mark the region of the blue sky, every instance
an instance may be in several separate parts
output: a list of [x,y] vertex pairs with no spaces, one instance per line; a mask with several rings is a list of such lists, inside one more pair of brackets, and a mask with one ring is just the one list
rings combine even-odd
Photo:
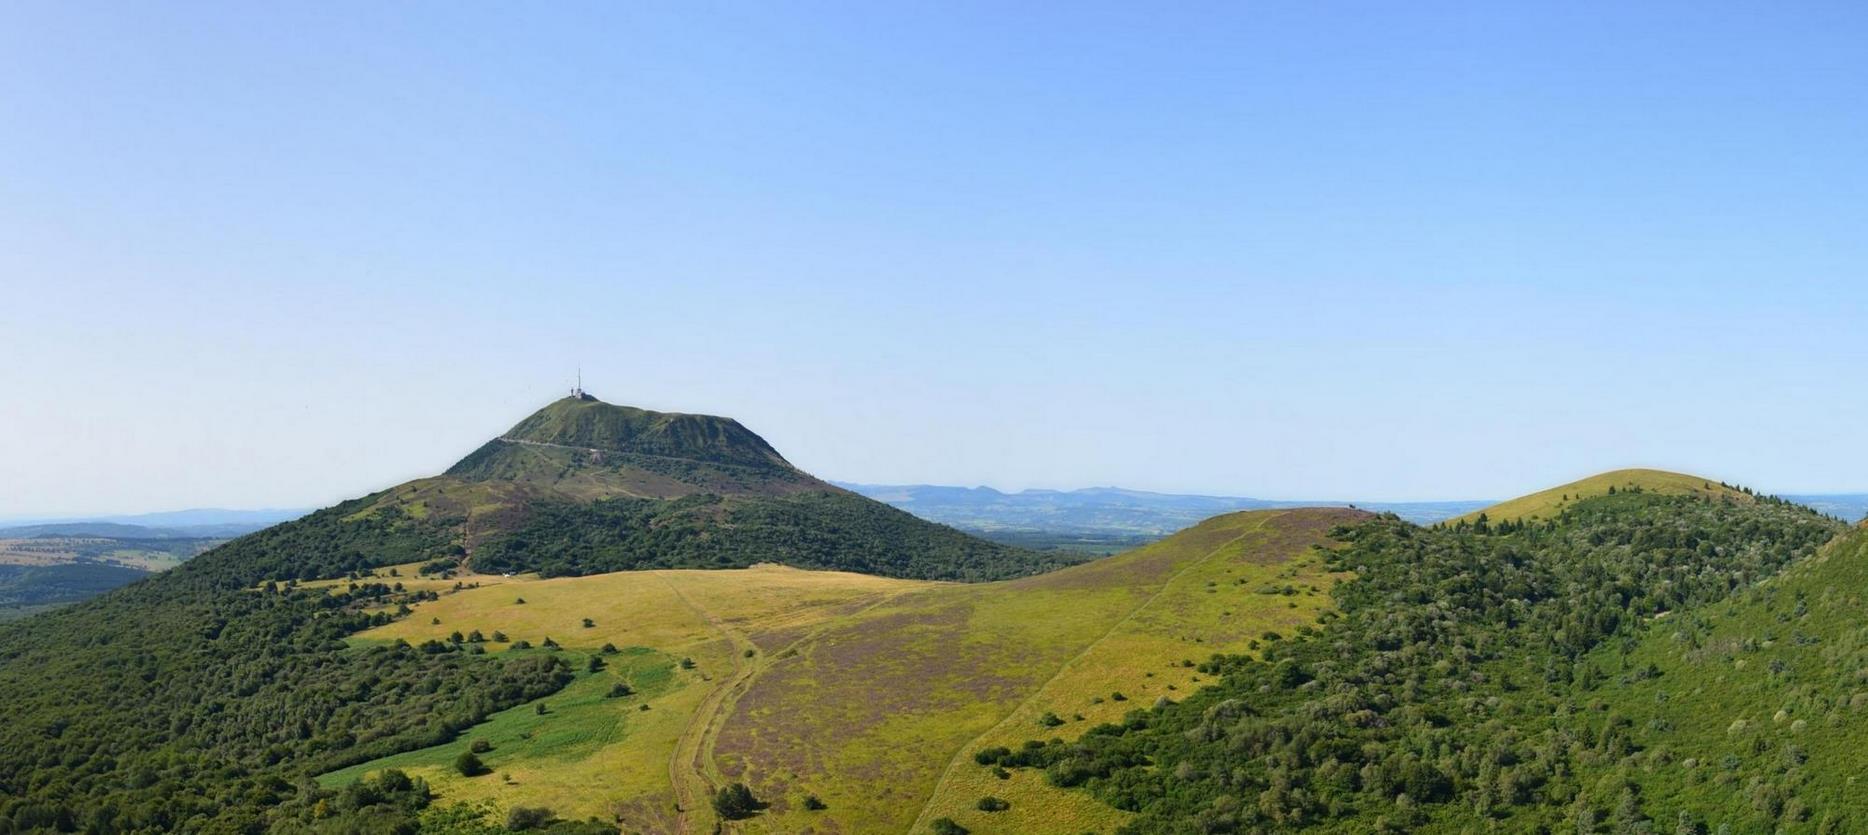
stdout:
[[0,14],[0,320],[0,515],[321,504],[438,470],[565,389],[580,363],[589,389],[612,402],[736,415],[809,471],[845,480],[1070,487],[1102,484],[1286,498],[1413,499],[1506,496],[1614,466],[1661,465],[1784,492],[1868,489],[1868,361],[1859,325],[1868,311],[1868,96],[1868,8],[1857,4],[1437,4],[569,3],[98,4],[11,3]]

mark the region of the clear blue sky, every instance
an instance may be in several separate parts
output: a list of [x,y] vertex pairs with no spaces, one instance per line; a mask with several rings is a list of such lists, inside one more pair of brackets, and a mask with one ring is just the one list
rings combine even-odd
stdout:
[[567,388],[574,368],[608,401],[737,416],[809,471],[844,480],[1070,487],[1098,484],[1285,498],[1411,499],[1507,496],[1608,467],[1661,465],[1784,492],[1868,489],[1868,153],[1868,7],[1855,3],[1275,3],[1163,4],[849,3],[366,3],[88,4],[59,0],[0,12],[0,515],[321,504],[438,470]]

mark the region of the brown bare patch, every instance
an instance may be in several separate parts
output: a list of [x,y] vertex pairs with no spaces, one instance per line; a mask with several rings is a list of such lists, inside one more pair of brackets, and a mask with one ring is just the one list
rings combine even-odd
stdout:
[[1338,525],[1353,524],[1373,517],[1371,513],[1349,508],[1301,508],[1283,512],[1267,520],[1259,535],[1248,539],[1233,560],[1258,565],[1272,565],[1285,562],[1302,555],[1311,545],[1329,545],[1329,532]]
[[610,811],[614,819],[626,831],[643,833],[647,835],[675,835],[679,829],[679,823],[673,811],[673,798],[670,794],[651,797],[645,797],[611,804]]

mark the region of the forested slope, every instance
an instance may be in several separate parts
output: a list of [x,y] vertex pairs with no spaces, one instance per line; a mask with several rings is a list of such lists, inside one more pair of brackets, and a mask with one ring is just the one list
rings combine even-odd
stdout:
[[[570,671],[555,658],[494,659],[445,645],[349,648],[346,636],[390,617],[363,609],[415,600],[413,594],[381,582],[359,583],[337,593],[259,582],[281,574],[342,572],[368,555],[421,553],[434,546],[414,528],[346,523],[344,506],[235,541],[171,571],[62,610],[0,626],[0,704],[7,705],[0,741],[0,831],[46,829],[95,832],[174,831],[231,832],[260,830],[276,817],[329,799],[305,780],[330,768],[445,739],[491,712],[552,692],[569,680]],[[373,804],[327,805],[335,818],[370,818]],[[382,794],[382,803],[408,801]]]
[[[1738,832],[1846,819],[1851,809],[1834,792],[1852,772],[1846,758],[1817,763],[1814,745],[1787,756],[1772,742],[1737,754],[1729,784],[1765,779],[1760,810],[1739,815],[1730,803],[1675,790],[1677,763],[1663,768],[1657,726],[1640,726],[1623,688],[1649,677],[1668,689],[1666,672],[1619,660],[1675,629],[1683,611],[1743,611],[1748,595],[1782,599],[1758,585],[1811,556],[1843,526],[1788,503],[1621,492],[1576,503],[1547,523],[1422,529],[1389,517],[1338,532],[1345,546],[1329,555],[1333,565],[1358,576],[1334,589],[1341,613],[1272,645],[1260,658],[1214,658],[1204,668],[1224,675],[1216,686],[1092,732],[1077,743],[1039,743],[1004,758],[1004,766],[1044,768],[1053,784],[1082,787],[1110,804],[1139,813],[1128,832],[1410,831],[1629,831],[1684,823],[1692,832],[1723,824]],[[1763,758],[1802,757],[1799,780],[1744,774]],[[1726,716],[1738,698],[1706,686],[1698,710]],[[1674,711],[1649,705],[1647,721],[1673,721]],[[1868,746],[1868,732],[1854,731],[1856,749]],[[1793,626],[1781,625],[1779,639],[1794,642]],[[1702,733],[1693,745],[1725,747]]]

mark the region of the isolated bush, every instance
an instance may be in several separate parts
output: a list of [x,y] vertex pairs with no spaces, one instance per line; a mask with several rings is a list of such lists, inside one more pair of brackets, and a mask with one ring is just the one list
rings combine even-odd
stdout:
[[996,812],[1003,811],[1010,808],[1010,804],[1005,800],[992,796],[984,796],[979,799],[976,804],[977,809],[984,812]]
[[490,752],[492,749],[491,743],[484,739],[475,739],[470,746],[470,752],[476,754]]
[[734,782],[720,789],[712,799],[713,809],[722,817],[729,820],[738,820],[751,816],[766,805],[758,801],[747,786],[739,782]]
[[556,817],[552,810],[542,807],[515,807],[507,814],[506,829],[513,831],[523,831],[547,827],[555,821]]
[[463,776],[472,777],[488,773],[489,770],[475,753],[468,751],[459,755],[454,762],[455,769]]
[[970,831],[950,818],[944,817],[932,821],[931,830],[935,835],[969,835]]

